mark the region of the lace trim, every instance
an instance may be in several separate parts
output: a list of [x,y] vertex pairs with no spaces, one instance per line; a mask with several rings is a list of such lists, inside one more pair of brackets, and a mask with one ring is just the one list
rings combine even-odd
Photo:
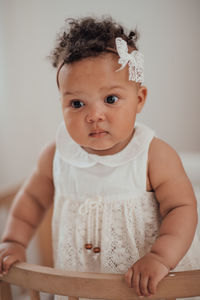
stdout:
[[[109,202],[103,197],[90,198],[93,203],[89,208],[89,201],[76,201],[60,196],[55,200],[59,202],[59,206],[55,202],[55,209],[53,219],[53,239],[55,263],[55,267],[71,271],[97,272],[112,273],[125,273],[132,264],[149,251],[157,236],[159,231],[160,223],[159,211],[157,202],[153,193],[145,193],[139,197],[126,198],[122,201],[115,201],[114,198]],[[196,236],[189,251],[176,268],[175,270],[197,269],[200,267],[199,254],[199,249],[200,241]],[[93,245],[98,240],[101,251],[99,255],[85,249],[85,243],[88,239],[88,224],[93,227],[90,234]],[[96,218],[98,212],[98,222]],[[99,205],[96,202],[100,200]]]
[[[144,193],[140,198],[136,197],[126,198],[122,201],[117,201],[114,197],[111,201],[106,201],[105,197],[93,197],[84,201],[67,200],[61,196],[54,200],[59,201],[59,207],[55,201],[55,212],[53,218],[53,239],[56,267],[71,270],[75,270],[93,272],[122,273],[136,260],[149,250],[158,233],[159,223],[159,215],[157,202],[153,193]],[[95,246],[99,246],[101,249],[100,255],[85,249],[85,243],[90,242]]]

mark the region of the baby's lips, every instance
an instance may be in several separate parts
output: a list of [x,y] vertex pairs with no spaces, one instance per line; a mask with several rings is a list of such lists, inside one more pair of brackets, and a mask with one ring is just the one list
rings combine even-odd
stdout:
[[103,133],[107,133],[109,132],[103,129],[99,129],[97,130],[92,130],[89,135],[99,134]]

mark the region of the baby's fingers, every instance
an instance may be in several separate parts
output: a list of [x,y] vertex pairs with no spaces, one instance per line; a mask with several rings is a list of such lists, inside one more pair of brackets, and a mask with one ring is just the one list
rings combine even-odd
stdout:
[[134,288],[134,292],[135,291],[137,295],[141,296],[142,295],[140,291],[140,273],[139,273],[135,271],[131,268],[129,268],[129,269],[125,275],[125,278],[127,282],[129,287],[132,288]]
[[125,279],[127,283],[130,288],[132,287],[132,280],[133,272],[132,268],[129,268],[126,274],[125,275]]
[[9,256],[5,256],[2,261],[2,271],[3,275],[7,274],[8,272],[8,271],[12,265],[18,261],[20,260],[15,256],[7,255]]
[[151,294],[155,294],[157,289],[157,287],[159,283],[161,280],[162,278],[163,280],[163,276],[157,275],[158,276],[150,277],[148,285],[148,288]]
[[143,273],[141,273],[139,285],[139,287],[141,295],[146,296],[150,296],[151,294],[151,292],[149,288],[148,289],[149,285],[148,286],[149,282],[149,276],[147,274]]
[[2,274],[3,270],[3,260],[4,256],[3,253],[1,253],[0,258],[0,274]]
[[134,290],[138,296],[142,296],[142,294],[140,290],[140,273],[135,271],[136,272],[132,271],[134,272],[132,279],[132,286]]
[[152,293],[150,294],[155,294],[156,292],[157,286],[159,282],[158,278],[156,281],[156,278],[150,278],[149,281],[148,287],[150,292]]

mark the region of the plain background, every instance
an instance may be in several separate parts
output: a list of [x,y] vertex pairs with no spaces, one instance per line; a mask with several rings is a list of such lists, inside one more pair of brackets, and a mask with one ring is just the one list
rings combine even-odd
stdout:
[[145,54],[145,84],[148,88],[148,99],[143,111],[138,119],[153,128],[158,136],[170,144],[180,153],[200,153],[200,99],[199,95],[200,61],[199,57],[200,49],[200,0],[125,0],[121,1],[109,0],[96,1],[92,0],[79,1],[75,0],[0,0],[0,186],[1,190],[21,182],[32,170],[43,145],[54,139],[56,129],[61,119],[59,96],[55,82],[56,71],[46,59],[54,45],[56,34],[64,24],[64,20],[69,17],[110,15],[129,29],[137,27],[140,33],[139,50]]

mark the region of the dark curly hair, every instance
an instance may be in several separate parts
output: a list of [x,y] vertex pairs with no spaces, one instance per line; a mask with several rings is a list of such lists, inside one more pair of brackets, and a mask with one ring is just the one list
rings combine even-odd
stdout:
[[119,37],[123,38],[131,49],[137,50],[136,43],[138,38],[138,34],[137,30],[128,32],[123,27],[123,26],[114,21],[111,17],[103,17],[100,19],[89,17],[73,19],[72,18],[66,19],[66,25],[58,36],[56,45],[49,57],[54,67],[58,67],[61,62],[68,64],[89,57],[95,57],[100,55],[106,52],[115,52],[116,47],[115,44],[115,38]]

